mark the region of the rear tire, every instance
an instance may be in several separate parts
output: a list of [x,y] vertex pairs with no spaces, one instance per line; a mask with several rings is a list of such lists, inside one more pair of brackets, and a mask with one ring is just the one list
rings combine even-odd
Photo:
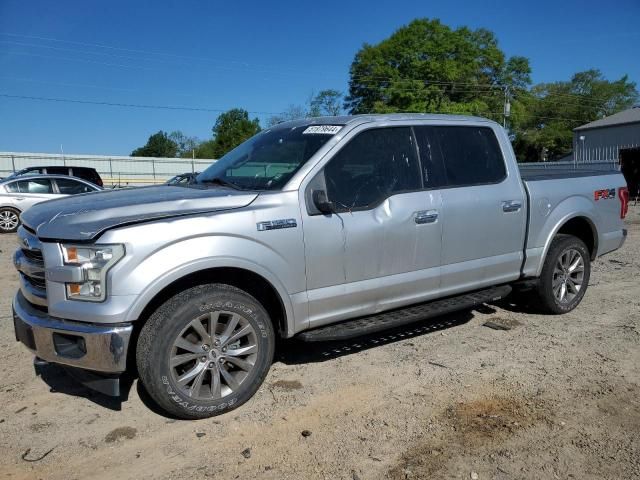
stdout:
[[587,289],[590,277],[590,254],[584,242],[575,236],[562,234],[558,234],[552,241],[551,245],[546,257],[538,283],[537,292],[543,310],[552,314],[563,314],[569,312],[578,306],[584,296]]
[[0,233],[11,233],[15,232],[18,228],[20,224],[20,211],[16,209],[9,207],[2,207],[0,210]]
[[195,419],[211,417],[236,408],[250,399],[261,385],[268,372],[273,359],[275,344],[274,330],[267,312],[257,300],[242,290],[223,284],[211,284],[192,287],[174,296],[157,309],[142,328],[137,344],[136,361],[141,381],[152,400],[163,410],[173,416],[184,419]]

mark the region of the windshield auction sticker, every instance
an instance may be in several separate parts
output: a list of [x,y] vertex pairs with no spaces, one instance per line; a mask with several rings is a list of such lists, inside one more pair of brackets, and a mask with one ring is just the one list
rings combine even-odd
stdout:
[[327,125],[313,125],[315,126],[310,126],[305,129],[301,134],[318,134],[333,135],[337,133],[343,126]]

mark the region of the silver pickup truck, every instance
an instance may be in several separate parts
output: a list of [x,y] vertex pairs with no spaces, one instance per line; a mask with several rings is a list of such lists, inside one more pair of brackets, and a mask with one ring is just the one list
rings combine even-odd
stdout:
[[578,306],[588,286],[591,261],[622,246],[626,235],[623,223],[628,201],[625,179],[619,172],[533,170],[524,175],[519,171],[507,134],[498,124],[482,118],[412,114],[318,118],[284,123],[259,133],[211,165],[191,184],[110,191],[45,202],[23,212],[15,261],[21,284],[13,303],[16,336],[42,361],[64,365],[90,387],[118,396],[120,375],[134,371],[151,398],[167,413],[181,418],[202,418],[237,408],[254,394],[268,373],[278,338],[295,337],[305,341],[342,340],[503,298],[514,286],[527,285],[538,295],[540,308],[556,315]]

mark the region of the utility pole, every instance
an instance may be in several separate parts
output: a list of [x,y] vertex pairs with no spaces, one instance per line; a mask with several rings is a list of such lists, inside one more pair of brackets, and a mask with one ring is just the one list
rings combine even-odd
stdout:
[[506,130],[507,123],[507,119],[510,115],[510,109],[511,107],[509,99],[509,88],[507,84],[504,88],[504,98],[503,119],[503,126]]

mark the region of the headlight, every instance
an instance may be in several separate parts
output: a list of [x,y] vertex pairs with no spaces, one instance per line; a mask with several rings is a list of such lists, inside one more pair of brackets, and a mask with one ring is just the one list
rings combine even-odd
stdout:
[[125,254],[124,245],[97,245],[93,246],[75,245],[62,245],[63,256],[65,265],[76,266],[82,270],[83,281],[76,283],[66,283],[67,298],[72,300],[93,301],[103,301],[106,296],[106,278],[108,270],[119,261]]

